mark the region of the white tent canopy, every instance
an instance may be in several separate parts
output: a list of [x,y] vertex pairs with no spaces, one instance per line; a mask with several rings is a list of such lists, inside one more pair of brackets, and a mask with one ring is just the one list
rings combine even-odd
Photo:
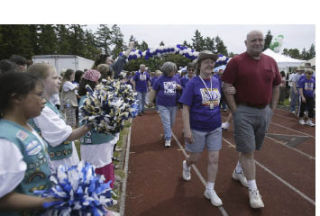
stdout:
[[311,66],[315,66],[315,58],[317,57],[313,57],[313,58],[307,61],[307,62],[311,64]]
[[270,49],[268,48],[263,52],[264,54],[269,56],[273,58],[277,63],[280,70],[283,69],[290,67],[297,67],[301,65],[301,64],[307,62],[304,60],[296,59],[283,55],[276,53]]

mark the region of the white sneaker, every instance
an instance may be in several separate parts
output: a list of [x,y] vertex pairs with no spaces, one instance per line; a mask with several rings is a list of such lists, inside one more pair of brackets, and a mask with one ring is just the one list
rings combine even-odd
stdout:
[[221,206],[223,204],[221,199],[218,196],[215,191],[216,190],[208,190],[206,189],[204,193],[204,196],[208,199],[210,199],[212,205],[217,206]]
[[223,122],[221,126],[221,128],[226,130],[227,129],[228,129],[230,125],[229,122]]
[[315,125],[310,118],[309,120],[307,120],[306,124],[312,127],[316,126]]
[[299,124],[304,125],[305,125],[305,123],[304,119],[300,119],[299,122]]
[[170,147],[171,145],[171,140],[166,140],[165,143],[165,147]]
[[291,111],[291,113],[295,115],[297,113],[295,111]]
[[235,180],[240,182],[244,187],[248,187],[247,179],[246,178],[243,172],[239,173],[236,173],[235,169],[232,174],[232,178]]
[[188,168],[187,163],[185,159],[183,162],[183,169],[182,176],[185,181],[190,181],[191,179],[191,167],[189,167]]
[[262,208],[264,207],[264,203],[263,202],[260,194],[258,190],[257,189],[255,190],[249,190],[249,202],[251,207],[254,208]]

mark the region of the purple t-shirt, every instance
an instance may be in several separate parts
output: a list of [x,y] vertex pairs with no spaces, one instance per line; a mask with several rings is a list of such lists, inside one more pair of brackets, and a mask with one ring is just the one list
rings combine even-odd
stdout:
[[177,93],[176,84],[179,84],[180,86],[180,82],[179,79],[174,76],[172,77],[163,76],[163,75],[157,79],[153,85],[153,89],[157,92],[156,97],[156,103],[157,105],[168,106],[176,106],[177,100]]
[[141,92],[147,92],[148,85],[148,81],[150,81],[150,75],[146,71],[142,73],[139,71],[137,71],[133,77],[132,79],[135,81],[136,87],[136,91]]
[[[183,91],[183,93],[179,100],[183,104],[190,106],[190,125],[191,129],[208,132],[216,129],[221,126],[221,117],[220,110],[219,106],[221,97],[221,91],[219,82],[217,78],[213,77],[211,78],[212,82],[212,90],[210,90],[211,85],[210,83],[210,79],[203,81],[206,83],[207,89],[198,75],[188,82],[186,86]],[[210,101],[214,104],[214,108],[210,110]],[[211,93],[211,96],[209,96],[208,89]]]
[[159,77],[155,76],[151,78],[151,86],[153,86],[155,82]]
[[184,78],[183,76],[180,80],[182,88],[185,88],[187,83],[190,79],[189,78],[184,76]]
[[305,97],[309,97],[313,98],[314,97],[315,83],[315,78],[313,77],[310,78],[310,80],[307,79],[305,75],[304,75],[302,76],[301,76],[299,81],[298,82],[298,88],[302,88],[303,90],[303,94]]

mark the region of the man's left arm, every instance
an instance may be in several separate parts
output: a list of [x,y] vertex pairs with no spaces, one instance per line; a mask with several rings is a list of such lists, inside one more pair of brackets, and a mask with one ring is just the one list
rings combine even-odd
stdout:
[[279,100],[280,91],[280,89],[279,85],[275,85],[277,86],[273,86],[272,97],[271,108],[273,112],[276,108]]

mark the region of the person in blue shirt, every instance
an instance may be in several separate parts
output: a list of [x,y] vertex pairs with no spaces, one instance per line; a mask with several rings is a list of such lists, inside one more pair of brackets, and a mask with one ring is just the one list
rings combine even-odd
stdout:
[[146,67],[143,63],[142,65],[141,63],[139,71],[138,70],[132,78],[131,81],[133,85],[133,89],[136,90],[138,99],[139,109],[139,114],[137,115],[142,116],[140,115],[144,114],[144,108],[146,100],[146,96],[149,89],[150,83],[150,76],[148,72],[146,71]]
[[149,98],[151,102],[156,96],[156,102],[158,110],[160,114],[161,119],[164,130],[165,138],[165,147],[170,147],[171,145],[172,129],[175,121],[177,106],[177,89],[181,89],[180,80],[174,75],[177,71],[177,67],[175,63],[171,62],[165,62],[161,68],[163,75],[157,79],[153,85],[151,90]]
[[[301,95],[301,102],[299,116],[299,123],[302,125],[306,124],[312,127],[316,125],[312,122],[312,118],[314,117],[314,113],[315,99],[314,101],[315,93],[315,78],[311,75],[313,75],[313,70],[310,68],[306,68],[305,71],[305,75],[301,76],[298,82],[298,86],[300,97]],[[304,112],[307,107],[308,111],[308,120],[305,122],[303,118],[304,116]]]
[[203,195],[212,202],[210,203],[215,206],[221,206],[222,202],[214,189],[215,181],[218,169],[219,152],[222,146],[221,112],[219,107],[221,96],[221,89],[219,81],[216,77],[212,76],[212,72],[218,56],[209,51],[203,51],[199,53],[196,65],[196,74],[198,75],[189,81],[184,89],[179,101],[183,104],[183,114],[184,136],[186,145],[186,149],[191,155],[185,160],[183,162],[183,169],[182,176],[184,180],[189,181],[191,178],[191,165],[196,163],[199,159],[205,147],[208,149],[208,165],[207,169],[208,175],[206,188]]
[[185,88],[188,81],[190,81],[195,75],[195,71],[193,63],[189,63],[187,66],[187,74],[180,79],[181,84],[182,88]]

